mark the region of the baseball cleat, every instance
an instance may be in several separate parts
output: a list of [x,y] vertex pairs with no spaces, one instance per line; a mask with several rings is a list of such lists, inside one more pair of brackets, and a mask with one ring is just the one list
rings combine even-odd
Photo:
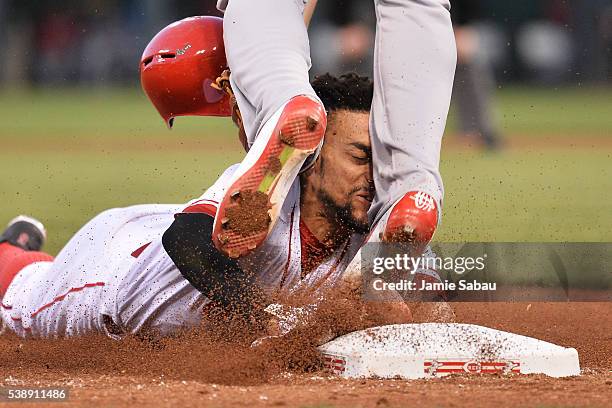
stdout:
[[[438,213],[436,201],[428,193],[413,191],[405,194],[389,209],[373,227],[366,240],[366,244],[370,243],[375,244],[385,243],[392,244],[407,252],[410,256],[419,257],[424,255],[437,227]],[[371,259],[364,258],[362,253],[363,247],[357,253],[344,272],[343,281],[350,286],[358,288],[363,284],[363,268],[372,268]]]
[[438,218],[438,212],[436,201],[429,195],[420,191],[413,191],[405,194],[402,198],[398,200],[390,210],[383,229],[379,233],[379,239],[383,242],[401,244],[405,244],[416,250],[419,255],[423,252],[431,240],[436,230]]
[[27,251],[40,251],[46,240],[46,230],[43,224],[39,221],[31,217],[20,215],[9,222],[8,226],[0,236],[0,243],[7,242],[15,246],[23,249]]
[[266,238],[278,219],[281,208],[289,190],[307,158],[315,152],[322,142],[326,127],[326,113],[321,103],[310,97],[301,95],[293,98],[280,109],[266,122],[245,158],[237,170],[233,180],[218,208],[212,235],[215,246],[223,253],[232,258],[243,256],[255,250]]

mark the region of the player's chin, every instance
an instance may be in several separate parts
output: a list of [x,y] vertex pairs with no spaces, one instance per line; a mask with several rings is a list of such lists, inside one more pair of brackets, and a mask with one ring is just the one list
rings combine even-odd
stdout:
[[355,231],[363,234],[368,232],[370,228],[369,227],[369,223],[368,214],[369,204],[366,208],[360,207],[353,207],[351,212],[351,216],[353,223]]

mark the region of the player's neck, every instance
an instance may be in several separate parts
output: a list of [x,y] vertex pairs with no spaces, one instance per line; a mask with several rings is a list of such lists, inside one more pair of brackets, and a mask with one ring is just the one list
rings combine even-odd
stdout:
[[336,248],[343,244],[351,235],[351,231],[337,221],[337,217],[329,214],[323,202],[312,192],[305,190],[302,194],[300,205],[300,216],[301,220],[308,228],[313,235],[323,244],[330,247]]

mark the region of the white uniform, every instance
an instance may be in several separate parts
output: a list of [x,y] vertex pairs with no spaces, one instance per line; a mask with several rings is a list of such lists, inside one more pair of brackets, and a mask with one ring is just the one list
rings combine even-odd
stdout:
[[[117,328],[123,333],[152,332],[161,335],[171,334],[179,328],[188,328],[198,325],[209,301],[182,276],[162,246],[161,237],[173,221],[175,214],[185,209],[185,205],[141,205],[105,211],[86,224],[68,243],[53,262],[40,262],[25,267],[11,283],[0,307],[0,314],[6,326],[18,335],[24,337],[66,337],[98,332],[117,337]],[[301,248],[299,228],[300,213],[299,180],[292,187],[283,207],[279,221],[265,243],[252,254],[240,260],[241,266],[255,271],[265,289],[272,291],[291,291],[304,286],[318,289],[324,285],[332,285],[342,274],[361,245],[362,237],[355,235],[320,266],[301,279]],[[202,197],[189,203],[187,207],[206,206],[215,210],[237,165],[229,168]]]

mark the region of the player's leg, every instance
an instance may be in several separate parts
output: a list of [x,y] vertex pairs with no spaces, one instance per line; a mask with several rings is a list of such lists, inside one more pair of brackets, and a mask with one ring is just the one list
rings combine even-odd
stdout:
[[53,257],[45,253],[40,251],[46,239],[46,231],[42,223],[33,218],[25,216],[19,216],[12,220],[8,225],[4,232],[0,235],[0,300],[2,299],[12,281],[19,272],[25,267],[33,263],[38,262],[52,261]]
[[105,333],[109,331],[102,316],[107,315],[116,317],[116,291],[131,265],[136,259],[133,254],[134,250],[151,241],[153,237],[159,237],[172,221],[173,215],[181,206],[152,205],[123,208],[105,211],[92,219],[75,234],[52,262],[39,261],[26,266],[13,277],[2,300],[2,318],[12,331],[21,336],[44,338],[49,337],[67,337],[93,333]]
[[302,15],[303,0],[229,0],[224,19],[224,38],[227,58],[231,73],[231,83],[239,106],[243,112],[244,125],[250,149],[238,170],[221,204],[215,220],[213,239],[220,250],[231,257],[241,256],[253,250],[263,242],[274,225],[287,193],[304,163],[320,146],[326,127],[325,111],[309,82],[310,55],[308,38]]
[[[91,285],[74,285],[72,280],[66,279],[72,271],[76,275],[83,275],[82,269],[87,269],[81,264],[68,264],[65,258],[57,262],[49,255],[39,251],[46,238],[46,232],[41,223],[28,217],[18,217],[0,237],[0,314],[5,327],[20,337],[54,337],[79,333],[91,327],[94,320],[91,312],[99,302],[99,284]],[[73,246],[68,252],[77,254],[79,249]],[[89,240],[92,236],[86,236],[83,240]],[[59,273],[59,269],[65,270],[67,273]]]
[[[449,10],[449,3],[445,0],[375,0],[377,16],[377,32],[375,49],[374,90],[370,125],[376,195],[370,214],[375,223],[366,243],[390,242],[407,244],[412,256],[419,256],[424,253],[437,225],[443,196],[443,188],[439,170],[440,146],[449,106],[456,61],[456,51]],[[346,269],[339,285],[360,292],[365,281],[362,272],[372,269],[372,262],[377,253],[366,253],[363,246]],[[450,321],[452,312],[442,317]]]
[[372,217],[383,230],[375,232],[392,241],[422,241],[424,245],[430,240],[438,223],[443,196],[443,185],[439,170],[440,149],[450,101],[456,62],[456,50],[449,10],[449,0],[375,0],[377,19],[374,70],[374,95],[371,118],[371,125],[374,177],[377,193],[371,211]]
[[299,95],[306,95],[318,101],[318,97],[310,85],[308,73],[311,65],[308,35],[302,16],[303,5],[301,0],[263,0],[255,2],[247,0],[230,0],[224,16],[224,39],[228,64],[230,68],[232,89],[240,91],[236,94],[240,108],[245,102],[254,107],[254,117],[244,117],[244,124],[250,146],[258,136],[258,132],[280,107],[293,97]]
[[35,219],[24,216],[19,216],[10,222],[5,230],[0,236],[0,320],[6,323],[6,327],[10,328],[18,334],[24,334],[20,319],[12,315],[12,302],[5,302],[4,298],[10,286],[18,275],[29,268],[50,265],[53,257],[40,251],[46,239],[46,232],[42,223]]

